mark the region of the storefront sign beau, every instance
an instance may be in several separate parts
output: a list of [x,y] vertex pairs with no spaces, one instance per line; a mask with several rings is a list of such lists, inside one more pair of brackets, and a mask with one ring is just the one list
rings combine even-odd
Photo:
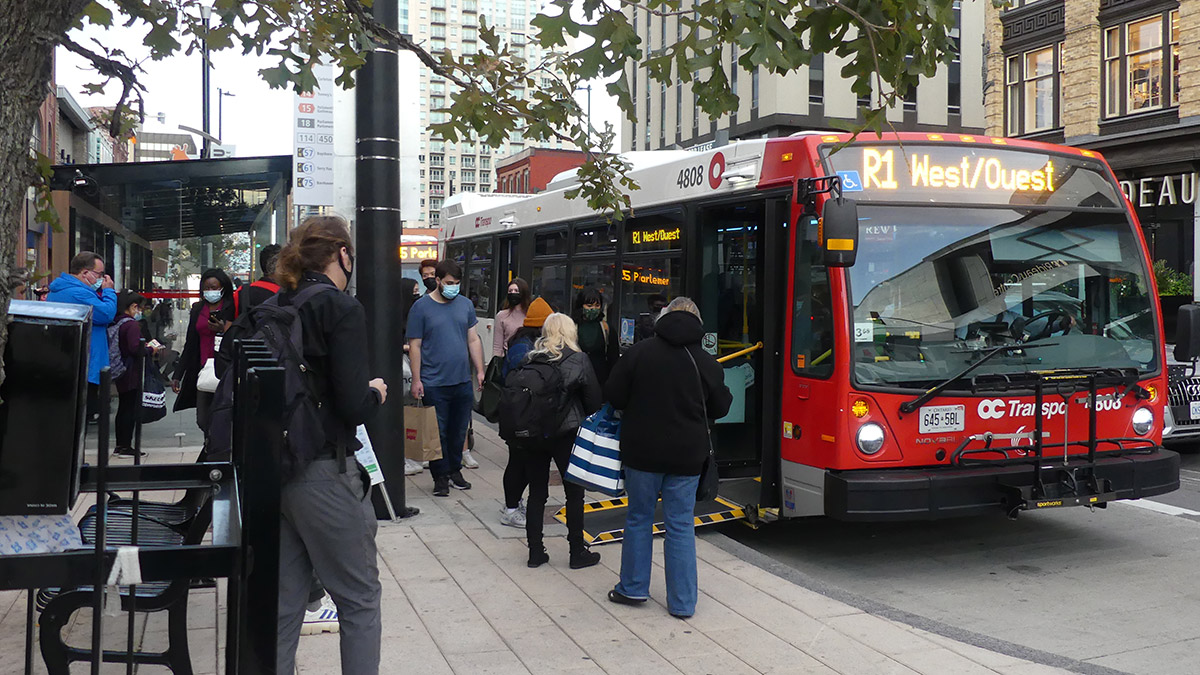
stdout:
[[333,67],[329,65],[316,65],[313,70],[318,86],[310,93],[295,92],[293,104],[294,132],[294,203],[298,205],[315,206],[332,206],[334,202],[334,131],[333,92],[334,82]]

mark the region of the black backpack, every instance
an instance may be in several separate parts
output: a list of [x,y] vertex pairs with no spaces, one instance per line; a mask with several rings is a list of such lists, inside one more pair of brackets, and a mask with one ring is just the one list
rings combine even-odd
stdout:
[[530,358],[509,373],[505,380],[499,403],[499,430],[502,438],[511,443],[525,443],[547,439],[557,434],[563,418],[564,385],[558,367],[549,361],[538,358]]
[[[303,329],[299,314],[299,307],[322,291],[336,291],[333,286],[318,283],[307,287],[295,294],[290,305],[280,306],[278,294],[254,307],[240,317],[223,339],[222,348],[236,339],[260,339],[284,371],[285,404],[285,444],[283,449],[281,472],[285,482],[298,475],[324,448],[326,440],[313,373],[303,356]],[[233,421],[233,372],[226,369],[214,394],[207,449],[207,461],[227,461],[231,458]]]

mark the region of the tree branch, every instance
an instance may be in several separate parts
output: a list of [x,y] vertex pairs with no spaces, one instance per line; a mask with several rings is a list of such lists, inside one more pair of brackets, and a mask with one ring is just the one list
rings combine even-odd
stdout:
[[409,51],[417,56],[420,61],[435,73],[461,87],[466,88],[470,86],[469,82],[460,78],[451,70],[447,69],[425,49],[413,41],[410,36],[398,32],[379,23],[372,14],[368,12],[359,0],[344,0],[343,5],[349,13],[355,17],[368,35],[376,42],[394,49]]
[[114,108],[109,125],[109,135],[118,140],[123,134],[121,127],[121,120],[125,111],[127,101],[132,93],[137,103],[137,113],[139,122],[144,119],[144,100],[142,94],[144,88],[137,79],[137,72],[141,69],[139,63],[126,64],[92,51],[74,41],[71,37],[64,35],[60,44],[70,51],[90,61],[99,74],[108,80],[117,79],[122,83],[122,93]]

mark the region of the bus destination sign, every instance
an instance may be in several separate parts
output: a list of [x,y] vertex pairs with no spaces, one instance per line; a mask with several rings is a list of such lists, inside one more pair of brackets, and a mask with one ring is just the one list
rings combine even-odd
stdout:
[[825,157],[827,161],[842,179],[843,190],[861,200],[1029,205],[1054,205],[1089,200],[1091,206],[1112,208],[1120,205],[1115,189],[1100,171],[1100,166],[1081,157],[1059,156],[1037,151],[990,146],[904,144],[880,146],[853,145]]

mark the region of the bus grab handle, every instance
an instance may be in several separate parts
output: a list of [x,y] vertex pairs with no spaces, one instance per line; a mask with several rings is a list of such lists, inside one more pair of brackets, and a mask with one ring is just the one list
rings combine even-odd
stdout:
[[763,348],[763,342],[759,341],[756,344],[741,350],[716,359],[717,362],[722,363],[729,361],[733,359],[753,352]]

